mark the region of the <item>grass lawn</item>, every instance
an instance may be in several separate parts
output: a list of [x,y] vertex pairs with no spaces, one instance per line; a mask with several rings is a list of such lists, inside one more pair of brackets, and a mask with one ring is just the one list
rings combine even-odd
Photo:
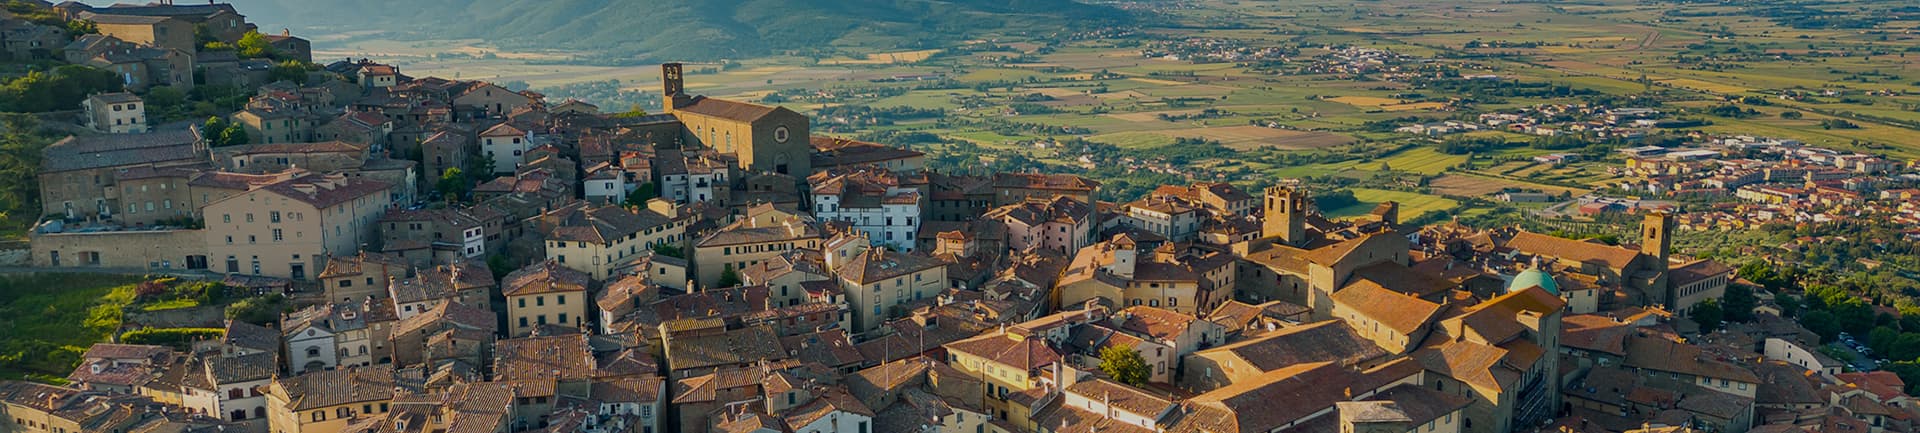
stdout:
[[138,277],[85,274],[37,274],[29,276],[0,276],[0,379],[30,378],[54,381],[70,373],[90,345],[105,341],[121,325],[121,311],[135,296],[133,284],[139,281]]

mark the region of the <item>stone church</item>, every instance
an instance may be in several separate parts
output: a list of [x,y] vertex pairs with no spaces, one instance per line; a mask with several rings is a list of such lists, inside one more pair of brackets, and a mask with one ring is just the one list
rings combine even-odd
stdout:
[[742,169],[751,172],[769,172],[804,177],[812,173],[809,123],[806,116],[783,107],[775,107],[688,94],[685,89],[683,66],[678,63],[662,64],[664,90],[663,113],[672,115],[681,122],[686,145],[710,148],[721,153],[730,153],[737,156]]

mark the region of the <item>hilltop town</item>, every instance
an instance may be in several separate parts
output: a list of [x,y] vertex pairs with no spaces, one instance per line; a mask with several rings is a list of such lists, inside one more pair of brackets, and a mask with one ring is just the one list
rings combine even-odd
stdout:
[[[687,63],[659,64],[658,110],[605,106],[479,80],[414,75],[403,66],[362,58],[315,61],[310,42],[287,31],[264,35],[229,3],[88,6],[13,0],[0,18],[0,45],[10,57],[107,71],[114,90],[71,94],[74,105],[31,111],[57,138],[37,150],[25,262],[48,293],[80,293],[94,275],[138,275],[102,298],[12,315],[17,323],[81,313],[99,341],[0,347],[33,355],[0,361],[0,432],[336,433],[549,432],[608,433],[1156,432],[1417,433],[1889,433],[1914,431],[1920,411],[1906,389],[1920,340],[1895,302],[1858,296],[1868,279],[1803,275],[1786,260],[1745,260],[1747,250],[1682,250],[1683,235],[1736,237],[1745,230],[1807,223],[1786,250],[1877,241],[1883,253],[1920,237],[1920,171],[1889,157],[1754,134],[1692,134],[1687,142],[1612,148],[1613,166],[1588,152],[1549,150],[1482,170],[1535,175],[1574,165],[1607,173],[1596,189],[1495,188],[1483,198],[1522,207],[1535,225],[1413,217],[1394,199],[1360,204],[1364,211],[1334,216],[1326,185],[1298,178],[1264,179],[1258,189],[1223,171],[1126,195],[1088,175],[1044,171],[956,172],[937,168],[941,154],[829,133],[859,116],[823,119],[781,104],[707,95]],[[1386,133],[1430,139],[1441,154],[1484,152],[1474,132],[1637,139],[1680,120],[1658,109],[1568,103],[1518,106],[1442,119],[1379,123]],[[1141,48],[1141,57],[1243,62],[1280,61],[1298,53],[1198,37]],[[1291,73],[1384,73],[1393,81],[1407,55],[1350,46]],[[1084,165],[1187,175],[1194,166],[1049,139]],[[1905,226],[1904,230],[1844,233],[1805,228],[1835,222]],[[237,96],[189,89],[244,88]]]

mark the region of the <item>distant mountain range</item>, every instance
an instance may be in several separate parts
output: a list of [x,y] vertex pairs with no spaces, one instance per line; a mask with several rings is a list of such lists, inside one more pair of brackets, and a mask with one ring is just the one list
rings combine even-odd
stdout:
[[229,0],[267,33],[289,26],[298,32],[382,30],[419,38],[479,38],[505,47],[585,50],[637,61],[743,58],[831,45],[912,49],[938,47],[954,41],[998,35],[1045,35],[1128,23],[1133,18],[1118,9],[1063,0],[404,0]]

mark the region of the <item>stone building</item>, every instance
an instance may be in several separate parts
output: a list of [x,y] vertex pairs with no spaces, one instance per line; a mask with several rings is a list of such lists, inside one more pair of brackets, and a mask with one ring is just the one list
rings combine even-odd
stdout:
[[686,93],[682,65],[678,63],[663,64],[664,102],[665,112],[678,118],[683,126],[683,134],[688,138],[685,143],[736,155],[742,168],[749,171],[770,172],[804,177],[812,173],[809,118],[789,109],[693,95]]

